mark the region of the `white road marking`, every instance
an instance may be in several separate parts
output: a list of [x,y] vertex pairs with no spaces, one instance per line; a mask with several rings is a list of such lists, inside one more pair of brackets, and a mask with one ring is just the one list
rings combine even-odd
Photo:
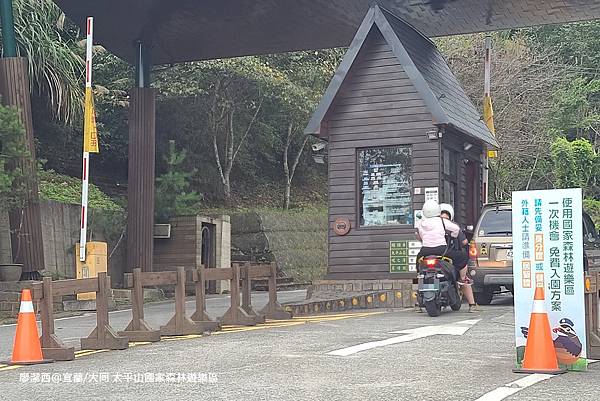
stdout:
[[524,389],[540,382],[554,377],[556,375],[542,374],[532,374],[495,389],[485,394],[476,400],[474,401],[500,401]]
[[406,334],[402,336],[393,337],[388,339],[360,344],[354,346],[336,350],[327,353],[327,355],[340,356],[348,356],[360,352],[375,348],[411,341],[421,338],[437,335],[453,335],[458,336],[462,335],[482,319],[476,319],[474,320],[466,320],[448,324],[435,326],[425,326],[407,330],[393,332],[390,334]]

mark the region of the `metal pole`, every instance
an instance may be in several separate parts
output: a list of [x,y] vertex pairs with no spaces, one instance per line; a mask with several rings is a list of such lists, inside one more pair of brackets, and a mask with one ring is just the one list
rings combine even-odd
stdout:
[[[491,36],[486,34],[485,43],[484,75],[484,99],[486,102],[491,95]],[[487,151],[483,159],[483,167],[484,165],[483,174],[483,202],[484,204],[488,203],[489,199],[489,159]],[[496,134],[492,128],[492,134]]]
[[485,49],[484,72],[484,96],[490,96],[491,88],[491,36],[487,35],[485,39]]
[[139,39],[136,43],[136,61],[135,70],[136,86],[139,88],[146,88],[150,87],[150,58],[149,49],[147,45]]
[[2,29],[3,58],[17,57],[17,48],[15,36],[13,11],[12,4],[12,0],[0,0],[0,18]]
[[[82,177],[81,224],[79,252],[80,252],[80,261],[84,262],[86,258],[87,226],[88,208],[89,177],[90,165],[90,157],[89,152],[86,151],[86,145],[84,144],[83,156]],[[91,96],[92,80],[92,59],[93,37],[93,17],[88,17],[87,21],[86,50],[86,67],[85,88],[86,92],[86,97]],[[87,103],[85,107],[91,107]],[[86,128],[84,125],[84,131]]]

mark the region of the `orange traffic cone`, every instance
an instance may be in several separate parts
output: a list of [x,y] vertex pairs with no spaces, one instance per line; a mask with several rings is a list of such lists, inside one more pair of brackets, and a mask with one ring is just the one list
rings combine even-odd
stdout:
[[52,362],[54,361],[50,359],[44,359],[43,356],[38,333],[36,319],[30,289],[22,289],[21,300],[13,349],[12,359],[6,363],[12,365],[27,365]]
[[531,315],[526,344],[524,358],[522,362],[522,368],[513,370],[515,373],[534,373],[557,374],[564,373],[566,370],[559,369],[549,321],[545,303],[544,291],[543,287],[538,286],[535,290],[533,308]]

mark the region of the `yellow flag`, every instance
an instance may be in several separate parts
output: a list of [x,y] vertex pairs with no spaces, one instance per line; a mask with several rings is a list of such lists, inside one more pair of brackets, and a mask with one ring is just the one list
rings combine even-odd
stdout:
[[94,103],[92,89],[86,86],[85,93],[84,127],[84,152],[99,153],[99,145],[97,133]]
[[491,98],[489,95],[485,95],[484,98],[484,104],[483,106],[484,110],[483,114],[484,120],[485,123],[492,134],[495,134],[495,131],[493,119],[493,111]]

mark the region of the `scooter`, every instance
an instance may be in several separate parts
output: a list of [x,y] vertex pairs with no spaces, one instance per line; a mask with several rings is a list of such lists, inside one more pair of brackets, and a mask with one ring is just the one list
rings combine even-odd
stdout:
[[419,307],[425,307],[429,316],[436,317],[440,315],[442,308],[449,306],[454,311],[460,310],[462,302],[457,289],[457,279],[455,270],[450,259],[443,256],[428,256],[421,258],[418,262],[418,288],[417,299]]

